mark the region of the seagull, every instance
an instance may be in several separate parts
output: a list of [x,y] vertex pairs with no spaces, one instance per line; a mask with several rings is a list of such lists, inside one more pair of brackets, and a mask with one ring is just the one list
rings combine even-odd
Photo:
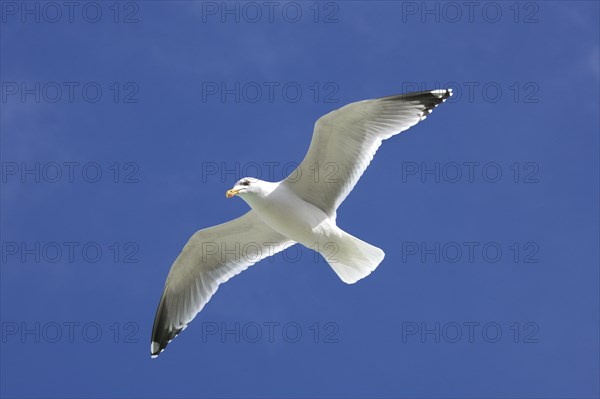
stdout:
[[222,224],[197,231],[188,241],[170,269],[158,307],[153,327],[151,341],[151,357],[156,358],[204,307],[220,285],[262,259],[275,254],[297,243],[320,252],[343,283],[352,284],[372,273],[385,257],[384,251],[355,237],[339,228],[336,223],[336,210],[352,190],[372,160],[382,141],[406,130],[425,118],[438,105],[452,95],[451,88],[396,95],[350,103],[317,119],[308,152],[295,171],[282,181],[270,182],[248,177],[240,179],[226,194],[226,198],[241,197],[252,209],[238,218]]

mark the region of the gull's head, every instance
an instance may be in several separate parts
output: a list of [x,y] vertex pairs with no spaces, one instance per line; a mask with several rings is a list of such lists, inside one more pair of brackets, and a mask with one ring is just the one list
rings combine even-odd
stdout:
[[262,183],[267,183],[255,178],[246,177],[237,181],[234,185],[234,187],[226,192],[226,197],[231,198],[237,195],[239,195],[243,198],[244,195],[258,193],[262,191]]

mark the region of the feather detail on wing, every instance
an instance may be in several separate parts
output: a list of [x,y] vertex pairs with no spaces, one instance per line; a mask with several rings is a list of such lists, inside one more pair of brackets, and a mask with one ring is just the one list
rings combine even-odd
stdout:
[[445,89],[398,95],[352,103],[329,113],[317,120],[309,149],[304,159],[297,169],[289,175],[285,182],[297,196],[318,207],[329,215],[335,217],[336,210],[353,188],[370,163],[383,140],[408,129],[422,120],[439,104],[452,95],[451,89]]
[[268,227],[254,212],[250,211],[241,217],[226,223],[198,231],[190,239],[171,267],[155,318],[152,334],[151,351],[152,357],[158,356],[173,338],[178,335],[205,305],[216,291],[218,286],[260,260],[283,250],[294,243]]

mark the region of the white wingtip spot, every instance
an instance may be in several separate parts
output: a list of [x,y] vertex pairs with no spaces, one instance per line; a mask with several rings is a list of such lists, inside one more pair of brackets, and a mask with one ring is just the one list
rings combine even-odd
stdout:
[[160,347],[158,343],[153,341],[151,344],[151,357],[154,358],[158,357],[158,353],[157,353]]
[[[446,89],[440,89],[432,90],[431,93],[437,97],[442,99],[442,102],[445,102],[447,97],[449,97],[453,95],[452,89],[450,88]],[[446,96],[446,98],[442,98],[445,96]]]

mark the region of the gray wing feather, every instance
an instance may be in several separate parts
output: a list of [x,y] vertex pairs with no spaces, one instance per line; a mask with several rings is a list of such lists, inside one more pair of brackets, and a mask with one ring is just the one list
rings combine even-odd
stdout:
[[304,159],[297,169],[288,176],[285,183],[297,195],[306,201],[318,207],[330,216],[335,217],[336,210],[353,188],[372,160],[382,141],[409,128],[425,118],[432,109],[452,95],[451,89],[445,89],[398,95],[352,103],[325,115],[317,120],[309,149]]
[[281,251],[294,243],[267,226],[252,210],[244,215],[226,223],[198,231],[189,240],[171,267],[159,304],[152,331],[151,354],[154,358],[164,350],[170,341],[181,332],[194,317],[201,311],[220,285],[260,260]]

